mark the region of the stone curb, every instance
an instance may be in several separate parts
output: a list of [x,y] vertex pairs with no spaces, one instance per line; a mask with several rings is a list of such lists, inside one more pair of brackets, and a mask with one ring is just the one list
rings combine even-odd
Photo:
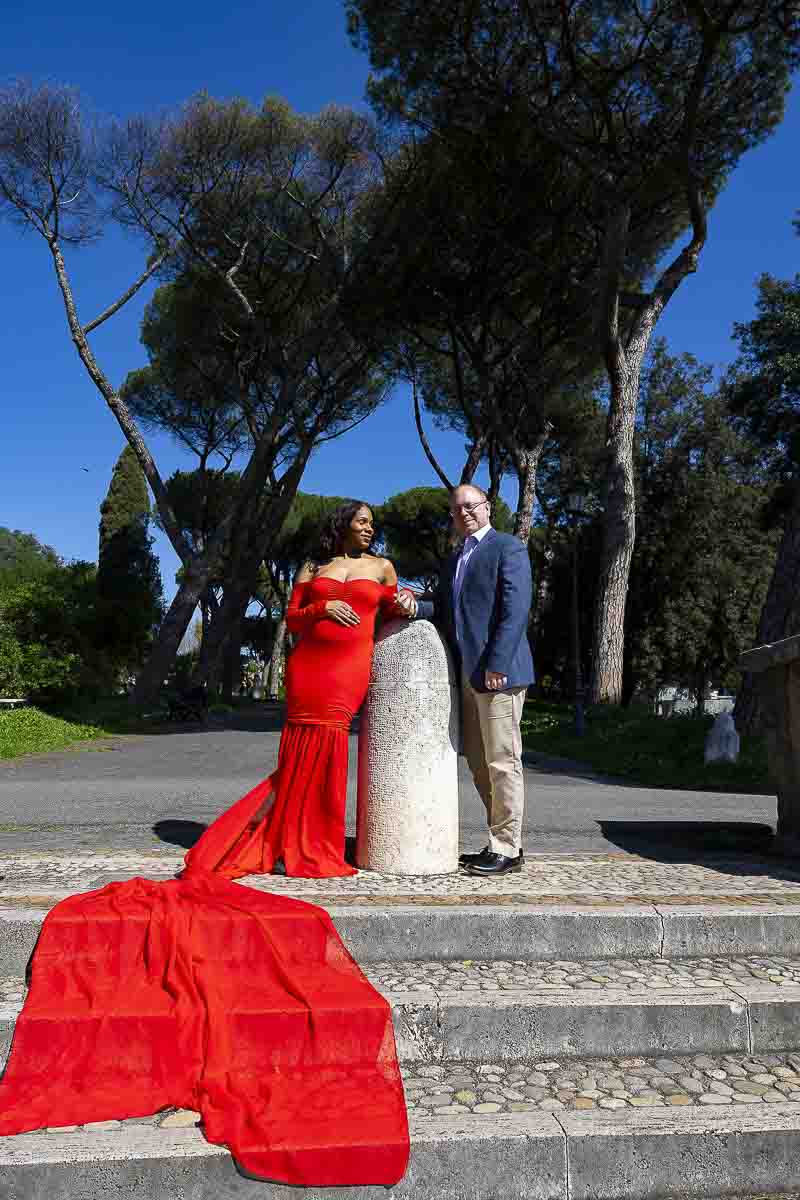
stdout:
[[[649,1200],[669,1195],[685,1197],[791,1191],[800,1187],[800,1117],[795,1106],[774,1105],[760,1112],[711,1113],[697,1110],[505,1115],[499,1120],[461,1116],[411,1119],[412,1155],[408,1173],[396,1188],[302,1189],[307,1200],[377,1200],[391,1196],[419,1200],[593,1200]],[[48,1200],[57,1195],[81,1196],[82,1200],[127,1200],[132,1195],[146,1195],[149,1200],[237,1200],[249,1194],[268,1200],[290,1200],[299,1190],[279,1185],[245,1182],[224,1150],[207,1144],[198,1129],[159,1130],[141,1126],[114,1133],[86,1132],[44,1136],[32,1134],[0,1139],[0,1168],[5,1200]]]
[[[528,959],[545,960],[568,959],[744,957],[750,955],[800,955],[800,905],[740,904],[679,905],[633,903],[604,906],[513,904],[495,905],[382,904],[323,904],[354,957],[362,964],[390,961]],[[0,904],[0,977],[23,974],[48,908]]]
[[[553,1058],[610,1058],[635,1055],[657,1056],[668,1050],[677,1053],[759,1053],[796,1048],[800,1026],[800,987],[775,988],[743,985],[736,988],[725,987],[701,993],[677,989],[648,994],[632,994],[611,989],[590,993],[521,991],[485,993],[385,992],[392,1007],[399,1059],[405,1063],[472,1062],[476,1061],[527,1062]],[[0,1065],[7,1056],[20,1003],[0,1001]]]

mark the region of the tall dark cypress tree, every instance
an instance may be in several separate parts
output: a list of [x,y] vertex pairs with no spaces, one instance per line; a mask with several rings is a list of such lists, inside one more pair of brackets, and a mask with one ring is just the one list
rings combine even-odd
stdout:
[[143,659],[146,649],[163,614],[163,591],[158,563],[152,552],[152,539],[148,532],[150,505],[145,479],[132,449],[126,445],[115,465],[108,491],[100,509],[99,542],[99,561],[97,579],[97,628],[98,648],[104,652],[115,672],[135,670]]

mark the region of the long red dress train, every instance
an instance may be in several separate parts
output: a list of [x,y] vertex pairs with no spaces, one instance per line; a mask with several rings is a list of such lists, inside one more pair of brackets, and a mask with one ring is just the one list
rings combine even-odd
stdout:
[[[139,878],[69,898],[55,907],[45,920],[32,963],[30,990],[16,1026],[11,1055],[0,1085],[0,1136],[51,1126],[144,1116],[173,1105],[199,1111],[207,1140],[226,1145],[245,1171],[264,1179],[304,1185],[395,1184],[405,1172],[409,1150],[406,1112],[389,1005],[370,985],[342,944],[327,913],[311,904],[235,885],[229,877],[266,869],[279,857],[308,874],[341,873],[343,850],[348,703],[359,704],[368,681],[375,610],[390,592],[369,579],[342,585],[363,621],[353,629],[322,620],[327,580],[316,580],[294,596],[292,624],[306,631],[292,657],[288,683],[290,723],[282,740],[278,771],[219,818],[187,857],[181,878],[158,883]],[[262,822],[250,827],[271,792],[276,798]],[[315,702],[324,720],[311,721]]]

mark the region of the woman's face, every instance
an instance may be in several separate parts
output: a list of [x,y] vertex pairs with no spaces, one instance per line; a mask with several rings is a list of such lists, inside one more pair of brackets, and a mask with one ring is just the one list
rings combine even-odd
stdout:
[[351,520],[349,528],[351,538],[354,544],[361,550],[366,550],[372,542],[374,535],[373,519],[370,509],[366,506],[361,506]]

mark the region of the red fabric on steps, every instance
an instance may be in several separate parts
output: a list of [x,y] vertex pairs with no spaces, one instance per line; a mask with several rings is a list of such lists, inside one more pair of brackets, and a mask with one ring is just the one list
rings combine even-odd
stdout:
[[157,883],[139,878],[71,898],[58,905],[45,920],[34,958],[30,992],[18,1021],[10,1060],[0,1086],[0,1134],[8,1135],[48,1126],[145,1116],[172,1105],[200,1111],[207,1140],[227,1146],[244,1169],[262,1178],[304,1185],[393,1184],[403,1176],[408,1158],[407,1119],[389,1006],[368,982],[344,948],[327,914],[317,907],[282,896],[247,889],[200,871],[190,871],[179,880]]
[[[212,823],[188,855],[181,879],[158,883],[140,878],[69,898],[46,918],[33,960],[31,988],[17,1024],[8,1066],[0,1084],[0,1134],[9,1135],[39,1128],[145,1116],[172,1105],[198,1110],[209,1141],[226,1145],[243,1168],[260,1178],[305,1185],[395,1184],[405,1172],[409,1152],[406,1111],[389,1007],[362,974],[343,946],[327,914],[315,906],[228,882],[245,874],[267,872],[280,857],[289,875],[320,877],[354,874],[344,857],[348,729],[369,682],[376,611],[392,611],[396,591],[367,578],[347,582],[320,578],[294,589],[288,620],[302,635],[287,667],[288,724],[282,736],[278,769]],[[326,603],[331,596],[346,596],[361,618],[358,626],[342,626],[325,617]]]

